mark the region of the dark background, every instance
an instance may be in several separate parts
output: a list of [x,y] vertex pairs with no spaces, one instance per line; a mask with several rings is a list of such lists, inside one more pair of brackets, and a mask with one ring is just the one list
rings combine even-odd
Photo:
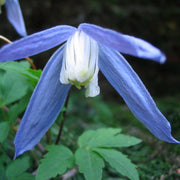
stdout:
[[[77,27],[80,23],[85,22],[91,23],[114,29],[123,33],[142,38],[150,42],[161,49],[167,56],[167,62],[162,65],[152,61],[140,59],[126,55],[126,58],[135,70],[145,84],[152,95],[156,97],[178,95],[180,88],[180,82],[179,78],[180,72],[180,32],[179,34],[180,26],[180,0],[174,0],[171,1],[167,0],[100,0],[37,0],[19,0],[23,13],[28,35],[50,27],[62,24],[69,24]],[[6,17],[5,7],[3,7],[0,17],[0,34],[8,38],[13,41],[20,37],[8,21]],[[45,64],[55,50],[56,48],[42,53],[33,57],[35,63],[38,68],[43,68]],[[107,81],[100,75],[100,80],[101,90],[106,98],[114,98],[117,94],[113,91],[112,87],[108,85]],[[4,43],[0,40],[1,47]]]

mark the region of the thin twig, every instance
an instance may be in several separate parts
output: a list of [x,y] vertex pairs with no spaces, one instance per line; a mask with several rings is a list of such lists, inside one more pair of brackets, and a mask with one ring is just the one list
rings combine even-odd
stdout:
[[78,171],[78,167],[74,167],[74,168],[68,171],[63,175],[62,176],[62,180],[66,180],[74,176],[75,176],[75,175]]
[[51,143],[51,135],[50,128],[46,133],[46,140],[48,145],[52,144]]
[[0,34],[0,39],[1,39],[7,43],[12,43],[12,41],[11,41],[5,37],[1,35]]
[[47,152],[41,143],[38,143],[37,146],[42,153],[45,154]]
[[66,114],[67,111],[66,111],[69,99],[70,93],[69,91],[69,93],[66,100],[64,107],[65,107],[65,111],[63,111],[63,119],[60,124],[60,128],[59,131],[55,144],[57,145],[61,139],[62,136],[62,132],[64,125]]
[[24,58],[29,62],[32,68],[32,69],[37,70],[36,66],[35,65],[32,60],[28,57]]
[[[29,62],[32,68],[32,69],[37,70],[37,69],[35,65],[32,60],[28,57],[24,58]],[[7,38],[1,35],[0,34],[0,39],[1,39],[7,43],[12,43],[12,41],[11,41]]]

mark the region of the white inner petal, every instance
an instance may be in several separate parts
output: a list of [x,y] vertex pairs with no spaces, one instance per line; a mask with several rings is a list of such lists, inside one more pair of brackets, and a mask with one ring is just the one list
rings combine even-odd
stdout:
[[63,62],[61,71],[60,75],[60,79],[61,83],[66,84],[70,83],[80,89],[82,85],[83,86],[87,88],[86,92],[86,96],[88,96],[92,97],[98,95],[100,91],[99,89],[98,82],[98,74],[99,70],[98,65],[98,46],[97,42],[92,39],[83,32],[79,30],[77,30],[67,41],[66,46],[64,50]]

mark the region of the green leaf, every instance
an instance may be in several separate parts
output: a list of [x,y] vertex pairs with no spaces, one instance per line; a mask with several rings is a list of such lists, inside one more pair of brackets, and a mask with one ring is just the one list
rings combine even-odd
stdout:
[[6,175],[5,174],[5,168],[3,164],[3,163],[0,162],[0,178],[1,180],[6,180],[8,178],[5,179]]
[[23,72],[27,70],[29,67],[30,69],[30,64],[26,61],[22,61],[18,62],[14,61],[7,61],[9,62],[4,62],[0,63],[0,69],[2,69],[8,72],[18,73],[18,74]]
[[29,173],[24,173],[16,177],[11,178],[10,180],[35,180],[35,176]]
[[26,108],[30,98],[31,94],[30,92],[29,94],[25,95],[19,102],[14,104],[11,106],[10,107],[8,113],[8,119],[10,122],[14,122],[18,117],[20,113],[21,114]]
[[1,122],[0,125],[0,143],[3,143],[4,141],[7,137],[9,133],[10,128],[10,124],[7,122]]
[[15,73],[20,74],[28,78],[30,81],[32,85],[36,85],[36,84],[38,81],[40,77],[42,71],[40,70],[36,70],[30,69],[30,65],[27,61],[23,61],[17,62],[11,61],[13,62],[8,62],[0,63],[0,69],[2,69],[8,72],[12,72]]
[[0,79],[0,107],[4,106],[5,105],[9,105],[9,104],[18,100],[22,98],[27,92],[28,87],[29,89],[29,84],[24,77],[18,74],[16,74],[7,72],[3,74]]
[[91,142],[91,138],[92,139],[95,132],[94,130],[90,130],[85,132],[79,137],[78,142],[79,146],[82,147],[87,147],[89,143],[90,140]]
[[124,176],[127,176],[129,179],[134,180],[139,180],[139,176],[137,170],[136,171],[136,166],[124,155],[120,152],[112,149],[99,148],[95,148],[94,151],[98,153],[103,157],[105,161],[107,161],[110,165],[112,167],[117,171]]
[[11,180],[11,179],[16,177],[20,175],[24,172],[30,167],[29,158],[30,157],[25,156],[27,157],[20,158],[22,159],[17,159],[11,162],[8,166],[6,172],[6,174],[9,180]]
[[131,136],[127,136],[122,134],[120,134],[121,129],[109,128],[104,128],[94,131],[88,131],[81,135],[78,142],[79,142],[80,147],[94,148],[95,147],[126,147],[130,146],[135,145],[141,142],[141,140],[137,138]]
[[86,180],[101,180],[102,176],[102,168],[104,167],[104,163],[102,158],[97,154],[95,152],[84,150],[86,149],[80,148],[76,151],[75,156],[76,162],[79,166],[79,171],[85,175]]
[[49,151],[44,157],[44,159],[42,159],[37,172],[36,180],[42,180],[54,177],[59,174],[60,175],[64,173],[68,168],[72,168],[74,163],[74,158],[72,153],[67,147],[60,145],[52,145],[45,148]]

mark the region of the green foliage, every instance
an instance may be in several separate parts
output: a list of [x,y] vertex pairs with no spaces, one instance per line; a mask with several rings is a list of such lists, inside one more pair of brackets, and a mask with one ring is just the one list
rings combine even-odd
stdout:
[[6,171],[6,175],[8,179],[9,180],[13,180],[20,179],[21,176],[24,176],[24,172],[30,167],[29,157],[24,157],[20,159],[17,159],[11,162],[8,166]]
[[8,113],[8,120],[11,122],[15,121],[18,117],[19,113],[20,114],[25,110],[30,98],[30,94],[29,94],[25,95],[25,96],[21,98],[21,100],[16,103],[15,103],[11,106],[10,107]]
[[38,180],[42,180],[54,177],[59,174],[63,174],[68,168],[72,168],[74,163],[74,158],[72,152],[66,147],[61,145],[59,146],[52,145],[45,148],[49,151],[48,152],[41,161],[41,163],[39,166],[37,173],[36,179]]
[[29,86],[26,80],[23,76],[16,74],[15,76],[14,73],[6,72],[1,75],[0,82],[0,107],[6,106],[20,99],[24,96],[26,95],[28,87]]
[[89,147],[87,148],[100,147],[126,147],[130,146],[135,145],[141,142],[141,140],[137,138],[131,136],[127,136],[122,134],[120,134],[120,129],[108,128],[103,128],[95,131],[91,130],[86,132],[81,136],[80,137],[78,142],[79,142],[80,147],[87,146]]
[[12,161],[11,158],[13,157],[14,151],[13,141],[14,139],[14,131],[17,131],[18,126],[16,120],[21,114],[25,109],[28,103],[31,94],[33,89],[33,85],[37,82],[40,75],[40,71],[35,72],[35,71],[30,69],[29,62],[23,61],[21,62],[14,62],[0,63],[0,179],[7,180],[23,180],[25,179],[30,180],[34,180],[35,176],[30,173],[26,172],[30,166],[30,158],[26,156],[19,159]]
[[124,155],[120,152],[112,149],[98,148],[93,149],[102,156],[110,165],[112,167],[121,174],[125,176],[126,176],[132,180],[138,180],[139,178],[138,173],[136,169],[136,166]]
[[33,86],[35,86],[39,79],[42,71],[40,70],[33,70],[30,68],[30,64],[26,61],[23,61],[19,62],[10,62],[0,63],[0,69],[2,69],[8,72],[16,73],[22,75],[28,79]]
[[22,173],[21,175],[14,177],[11,179],[9,180],[35,180],[35,176],[29,173]]
[[4,142],[4,139],[5,141],[9,133],[10,128],[10,124],[7,122],[0,122],[0,143],[2,143]]
[[[76,163],[79,165],[79,169],[81,173],[83,173],[86,179],[89,180],[99,180],[101,179],[101,175],[102,169],[104,166],[103,159],[106,161],[121,174],[128,177],[133,180],[137,180],[139,179],[137,171],[134,164],[124,155],[118,151],[111,148],[118,147],[126,147],[131,146],[137,144],[141,142],[142,141],[138,139],[130,136],[125,136],[121,134],[120,133],[120,129],[107,128],[103,128],[95,131],[96,130],[91,130],[86,132],[80,136],[78,142],[80,147],[81,148],[76,151],[75,155],[76,159]],[[98,168],[98,171],[94,170]]]
[[[0,179],[5,180],[28,180],[59,179],[62,174],[67,173],[71,168],[75,168],[77,171],[73,178],[79,180],[98,180],[102,179],[107,180],[114,179],[130,179],[134,180],[138,179],[138,174],[142,180],[149,179],[160,179],[163,173],[165,180],[171,180],[180,178],[176,171],[179,166],[178,162],[179,146],[160,143],[154,139],[148,138],[151,137],[138,121],[135,119],[126,106],[108,102],[105,103],[100,96],[93,98],[84,98],[83,92],[72,93],[72,94],[66,115],[66,122],[63,131],[63,135],[60,143],[66,146],[52,145],[47,146],[48,153],[41,160],[42,154],[37,147],[33,149],[27,158],[27,156],[12,160],[14,153],[14,149],[13,142],[15,133],[18,127],[17,118],[21,118],[30,98],[32,91],[39,79],[41,72],[30,69],[30,65],[25,61],[21,62],[14,62],[0,63]],[[176,134],[178,134],[180,113],[179,112],[179,98],[173,98],[160,99],[158,105],[163,112],[171,122]],[[57,120],[53,125],[49,134],[50,143],[55,142],[59,131],[59,126],[64,117],[62,111]],[[122,134],[119,128],[97,128],[110,126],[115,127],[119,127],[119,122],[123,127],[123,132],[125,128],[129,134],[133,134],[133,129],[138,136],[143,138],[147,143],[140,143],[141,140],[131,136]],[[45,146],[47,145],[46,136],[42,139],[41,144]],[[95,130],[89,130],[80,135],[85,130],[90,128]],[[136,167],[133,163],[137,164],[138,168],[138,173]],[[41,159],[40,166],[37,162]],[[32,175],[37,170],[37,175]],[[67,110],[66,108],[63,108],[63,112]]]
[[92,151],[89,151],[85,149],[81,148],[79,148],[76,152],[75,154],[76,162],[79,166],[79,171],[84,174],[85,178],[88,180],[101,180],[102,178],[102,168],[105,166],[102,158],[96,153]]
[[[105,162],[107,162],[118,172],[123,175],[128,177],[133,180],[138,180],[138,174],[134,164],[132,164],[130,160],[124,155],[118,151],[111,148],[120,147],[128,147],[140,143],[139,139],[128,136],[123,136],[120,133],[120,129],[106,128],[96,130],[90,130],[84,133],[79,137],[78,142],[79,146],[76,150],[74,155],[68,148],[62,145],[51,145],[46,148],[48,152],[41,161],[37,172],[36,179],[38,180],[42,180],[50,178],[55,177],[64,173],[69,169],[76,165],[78,165],[79,172],[83,174],[86,180],[102,180],[102,171],[105,166]],[[120,140],[123,140],[121,145]]]

